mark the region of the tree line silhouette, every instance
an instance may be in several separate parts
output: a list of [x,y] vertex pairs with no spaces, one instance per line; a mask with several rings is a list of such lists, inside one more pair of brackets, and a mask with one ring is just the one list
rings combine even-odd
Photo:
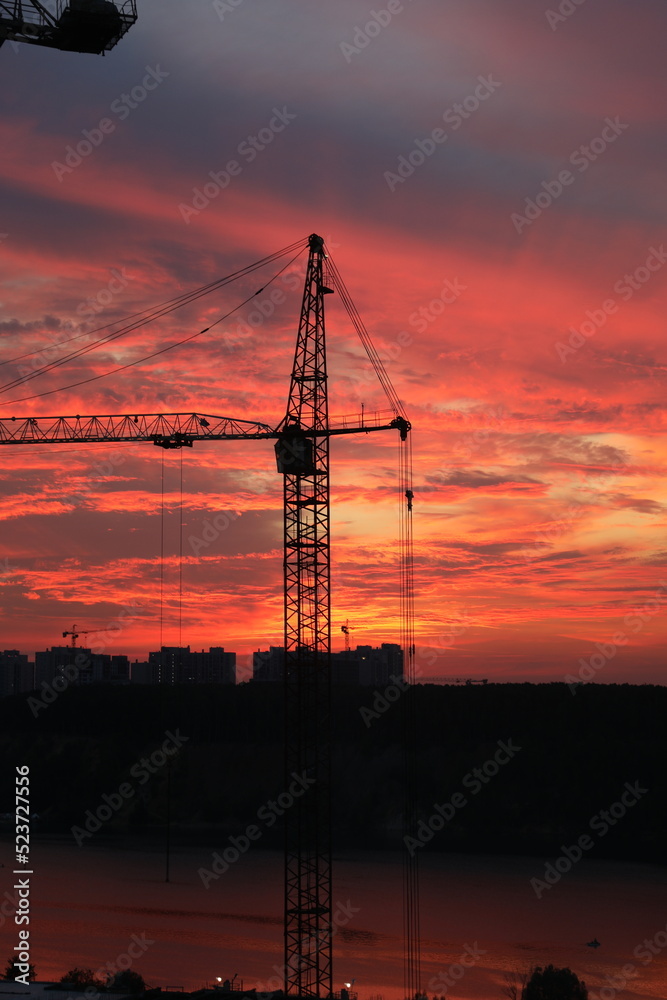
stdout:
[[[639,782],[647,791],[640,802],[595,845],[595,857],[663,861],[667,852],[666,688],[652,685],[581,685],[574,695],[566,684],[523,684],[447,687],[420,684],[404,697],[415,697],[419,725],[418,743],[415,748],[418,801],[425,819],[457,792],[466,794],[466,803],[424,849],[531,854],[546,857],[587,830],[590,817],[618,800],[627,782]],[[0,743],[4,758],[30,764],[35,834],[68,832],[96,810],[124,784],[130,792],[101,824],[96,837],[155,834],[165,822],[168,802],[175,836],[215,844],[221,837],[242,832],[261,806],[283,792],[283,718],[280,685],[249,683],[236,686],[71,686],[34,719],[23,695],[0,700]],[[360,709],[373,705],[374,690],[355,687],[334,688],[333,766],[334,842],[337,847],[399,847],[403,797],[400,704],[393,705],[367,726]],[[500,741],[522,748],[495,773],[485,774],[478,794],[466,793],[465,777],[492,760]],[[162,766],[159,750],[168,731],[188,737],[179,751]],[[6,768],[0,779],[0,814],[12,812],[13,777]],[[280,823],[263,836],[263,846],[281,845]],[[143,783],[135,779],[142,758],[156,762]]]

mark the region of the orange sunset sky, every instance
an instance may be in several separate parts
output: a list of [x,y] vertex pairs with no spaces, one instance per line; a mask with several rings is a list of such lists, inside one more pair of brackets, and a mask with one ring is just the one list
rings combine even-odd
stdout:
[[[1,50],[0,416],[199,411],[277,424],[284,414],[306,255],[273,285],[285,293],[266,319],[251,305],[191,343],[120,373],[68,390],[66,386],[133,361],[197,331],[241,302],[283,265],[276,264],[118,342],[28,381],[34,367],[63,356],[62,341],[214,280],[314,232],[324,235],[413,423],[418,662],[423,675],[467,674],[501,680],[561,680],[597,653],[597,681],[662,682],[667,610],[665,264],[665,4],[658,1],[587,0],[566,16],[530,0],[410,0],[371,7],[343,0],[334,4],[139,0],[140,21],[105,59],[6,43]],[[2,648],[37,649],[63,643],[62,630],[124,624],[104,649],[142,657],[159,646],[161,460],[166,490],[163,643],[178,644],[178,511],[181,455],[146,445],[1,447]],[[282,641],[282,497],[271,442],[197,444],[183,456],[182,640],[196,649],[221,644],[241,654]],[[384,433],[332,442],[334,648],[342,648],[341,622],[350,619],[353,643],[398,641],[396,434]],[[382,408],[383,397],[339,301],[326,298],[332,414]],[[191,542],[221,510],[239,514],[204,550]],[[237,162],[223,190],[210,181]]]

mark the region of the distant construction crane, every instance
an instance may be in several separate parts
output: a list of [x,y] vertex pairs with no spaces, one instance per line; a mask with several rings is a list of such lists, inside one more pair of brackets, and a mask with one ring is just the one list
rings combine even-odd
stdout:
[[489,679],[475,678],[469,678],[449,676],[430,676],[426,677],[420,678],[419,683],[430,683],[434,682],[453,683],[470,685],[475,684],[487,684]]
[[344,646],[346,652],[350,652],[350,635],[352,628],[349,623],[349,619],[346,619],[345,624],[341,626],[341,631],[344,635]]
[[108,631],[106,629],[78,630],[75,624],[72,629],[73,630],[63,631],[62,636],[65,638],[71,635],[71,647],[76,649],[76,640],[79,636]]
[[[406,680],[415,683],[412,564],[412,477],[409,433],[412,427],[335,265],[327,257],[322,237],[314,234],[308,238],[308,261],[286,415],[276,429],[261,423],[200,414],[169,414],[0,418],[0,445],[147,441],[166,449],[191,447],[194,441],[275,439],[276,463],[284,484],[285,772],[286,788],[295,773],[314,779],[311,787],[286,813],[284,922],[286,995],[327,998],[333,995],[332,954],[331,831],[331,631],[329,441],[334,436],[393,429],[399,432],[400,489],[407,503],[402,503],[400,524],[402,637]],[[333,423],[329,419],[323,297],[337,290],[392,407],[389,417],[365,413]],[[409,998],[420,992],[417,863],[408,858],[405,871],[404,918],[406,949],[404,985]],[[414,783],[407,772],[406,833],[416,830]],[[294,251],[294,244],[266,260]],[[415,728],[410,720],[406,732]]]
[[137,20],[136,0],[121,0],[115,3],[107,0],[52,0],[48,8],[38,0],[0,0],[0,46],[6,41],[25,43],[81,53],[102,54],[111,50]]

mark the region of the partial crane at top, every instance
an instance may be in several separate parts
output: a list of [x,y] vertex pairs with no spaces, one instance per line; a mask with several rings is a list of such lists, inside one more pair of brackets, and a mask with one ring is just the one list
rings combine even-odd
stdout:
[[0,47],[6,41],[34,44],[74,52],[104,55],[107,51],[111,50],[137,20],[136,0],[55,0],[50,3],[48,8],[38,0],[0,0]]

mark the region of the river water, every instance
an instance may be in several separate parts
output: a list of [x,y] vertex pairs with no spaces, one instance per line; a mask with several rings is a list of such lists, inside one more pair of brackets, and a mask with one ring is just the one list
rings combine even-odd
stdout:
[[[33,844],[31,941],[38,980],[57,979],[75,965],[97,969],[126,952],[136,934],[146,949],[133,966],[150,985],[191,989],[237,974],[247,987],[273,988],[282,963],[282,855],[253,848],[205,889],[197,869],[211,866],[211,850],[180,849],[172,853],[171,882],[165,883],[164,857],[156,852],[105,847],[92,841],[79,848],[74,843],[52,842]],[[502,998],[503,973],[549,963],[572,968],[600,1000],[667,997],[667,870],[655,866],[599,861],[585,857],[538,899],[529,880],[544,874],[544,862],[533,858],[424,854],[420,855],[423,981],[430,995],[487,1000]],[[360,1000],[380,995],[386,1000],[402,997],[401,860],[397,853],[347,853],[334,860],[334,908],[340,923],[334,950],[335,989],[353,979]],[[12,920],[2,918],[0,959],[11,953],[17,931]],[[2,893],[12,888],[11,857],[9,845],[2,845]],[[629,963],[634,973],[623,990],[619,977]],[[463,972],[459,959],[466,951],[474,965]],[[652,942],[655,958],[641,946],[645,938]],[[596,937],[602,945],[595,950],[585,944]],[[617,977],[615,993],[605,976]]]

